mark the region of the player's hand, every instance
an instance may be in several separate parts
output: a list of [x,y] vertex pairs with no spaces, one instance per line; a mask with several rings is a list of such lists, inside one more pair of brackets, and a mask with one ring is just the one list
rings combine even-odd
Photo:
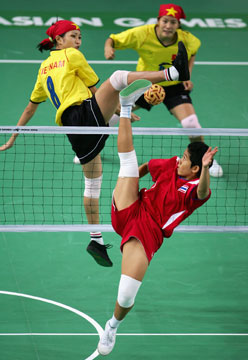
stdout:
[[193,85],[194,86],[192,81],[190,80],[186,81],[183,82],[183,83],[185,91],[186,90],[191,91],[193,89]]
[[109,47],[105,47],[105,49],[104,54],[106,59],[109,60],[113,60],[115,57],[115,49],[113,47],[107,46]]
[[218,149],[216,146],[212,151],[212,149],[210,146],[202,158],[202,165],[205,169],[207,167],[212,163],[214,155],[217,153]]
[[0,147],[0,151],[4,151],[10,148],[14,145],[15,139],[11,137],[7,143],[1,146]]
[[134,113],[132,111],[131,116],[131,122],[139,121],[140,119],[140,117]]

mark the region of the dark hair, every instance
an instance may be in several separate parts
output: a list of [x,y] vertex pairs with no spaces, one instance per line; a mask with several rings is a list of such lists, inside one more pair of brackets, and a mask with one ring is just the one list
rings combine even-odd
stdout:
[[[199,170],[197,174],[197,177],[199,177],[201,173],[202,167],[202,158],[204,154],[205,154],[209,147],[208,145],[202,142],[193,142],[189,144],[187,148],[189,153],[191,163],[191,167],[198,165],[200,169]],[[212,165],[212,163],[211,163],[209,167],[213,166]]]
[[[37,45],[38,50],[41,52],[43,52],[45,50],[47,51],[53,49],[51,48],[56,47],[57,43],[55,39],[54,38],[53,42],[49,41],[51,42],[42,43],[42,42]],[[62,34],[58,36],[63,37],[65,36],[65,33]]]

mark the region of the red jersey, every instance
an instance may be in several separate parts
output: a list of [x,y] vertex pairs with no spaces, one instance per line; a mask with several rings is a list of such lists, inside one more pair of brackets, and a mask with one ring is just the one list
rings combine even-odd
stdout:
[[200,179],[196,179],[189,181],[181,177],[177,173],[178,159],[180,158],[174,157],[170,159],[158,159],[150,160],[148,164],[149,171],[152,177],[154,184],[150,189],[141,189],[140,193],[141,199],[146,209],[154,220],[162,230],[164,237],[170,237],[176,227],[196,209],[205,203],[210,198],[211,190],[205,199],[201,200],[197,198],[197,187]]

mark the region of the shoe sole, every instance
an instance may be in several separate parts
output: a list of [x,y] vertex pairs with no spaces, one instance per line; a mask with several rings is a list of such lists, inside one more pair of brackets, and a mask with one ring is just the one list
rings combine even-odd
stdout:
[[137,95],[141,96],[142,94],[152,86],[152,83],[149,81],[144,79],[140,79],[135,81],[125,88],[120,92],[120,98],[124,99],[122,100],[128,99],[129,95],[130,97],[134,97]]
[[92,250],[91,249],[87,249],[87,251],[94,259],[98,264],[104,267],[111,267],[113,266],[112,262],[110,262],[107,260],[103,258],[98,254]]
[[[179,49],[178,54],[182,60],[183,64],[183,68],[182,70],[182,66],[178,66],[181,68],[181,71],[180,71],[177,69],[179,72],[179,81],[185,81],[190,80],[190,75],[188,65],[188,56],[187,51],[182,41],[178,43]],[[182,73],[183,71],[183,75]]]

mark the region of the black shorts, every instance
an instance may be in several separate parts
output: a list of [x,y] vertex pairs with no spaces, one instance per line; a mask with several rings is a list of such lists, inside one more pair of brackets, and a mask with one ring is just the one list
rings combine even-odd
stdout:
[[[64,111],[61,118],[63,126],[81,126],[104,127],[108,126],[105,122],[103,116],[94,96],[90,98],[83,101],[81,105],[77,105],[71,106]],[[97,156],[104,147],[106,141],[109,135],[93,134],[67,134],[69,140],[72,146],[73,151],[74,151],[79,159],[81,164],[86,164]]]
[[[166,87],[163,87],[165,91],[166,95],[165,98],[163,102],[169,111],[175,107],[176,106],[185,103],[191,103],[192,105],[192,101],[190,95],[190,91],[184,89],[184,88],[183,84],[179,84],[170,86]],[[136,102],[135,104],[149,111],[150,111],[153,106],[147,103],[144,98],[143,94]]]

